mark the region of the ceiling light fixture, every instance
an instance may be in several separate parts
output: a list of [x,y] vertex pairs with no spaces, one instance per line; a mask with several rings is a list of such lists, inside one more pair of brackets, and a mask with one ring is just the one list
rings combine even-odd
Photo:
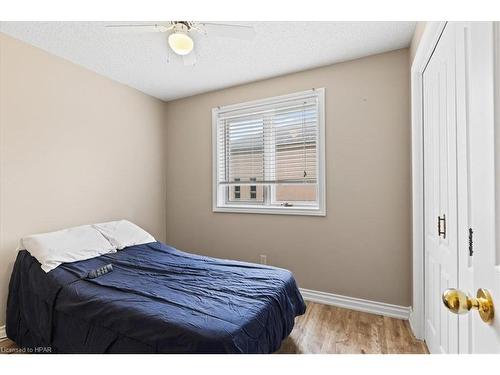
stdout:
[[172,50],[177,54],[182,56],[187,55],[193,50],[194,44],[193,39],[183,32],[177,31],[168,36],[168,43]]
[[200,34],[223,37],[227,37],[251,41],[255,36],[255,31],[253,26],[201,22],[189,21],[168,21],[168,22],[145,24],[131,23],[133,24],[116,24],[106,25],[106,28],[114,32],[128,32],[145,33],[149,32],[160,33],[168,33],[168,48],[172,50],[175,54],[180,55],[185,66],[192,66],[196,64],[196,54],[194,50],[194,42],[192,35]]

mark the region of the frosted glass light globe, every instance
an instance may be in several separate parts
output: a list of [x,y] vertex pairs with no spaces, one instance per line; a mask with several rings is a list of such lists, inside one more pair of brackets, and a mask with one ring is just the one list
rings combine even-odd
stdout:
[[169,35],[168,39],[168,43],[172,50],[177,54],[182,56],[189,54],[193,50],[194,44],[193,40],[186,34],[181,32],[176,32]]

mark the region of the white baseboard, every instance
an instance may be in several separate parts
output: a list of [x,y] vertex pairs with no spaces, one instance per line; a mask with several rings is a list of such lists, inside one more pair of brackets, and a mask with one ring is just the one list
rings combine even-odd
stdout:
[[418,339],[420,340],[424,340],[424,333],[420,328],[420,324],[419,326],[418,321],[414,311],[410,309],[409,324],[414,336]]
[[379,302],[357,298],[339,295],[335,294],[312,290],[300,288],[300,291],[304,299],[310,301],[349,309],[359,311],[381,315],[401,319],[408,320],[409,318],[411,308]]
[[0,340],[2,340],[6,338],[7,337],[6,333],[6,329],[4,324],[3,326],[0,326]]

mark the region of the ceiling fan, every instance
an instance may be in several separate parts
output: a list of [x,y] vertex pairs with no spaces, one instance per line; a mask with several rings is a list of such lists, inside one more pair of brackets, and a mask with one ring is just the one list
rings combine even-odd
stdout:
[[106,27],[114,32],[125,33],[141,33],[152,32],[169,33],[168,38],[168,45],[175,54],[182,56],[184,65],[191,66],[196,63],[196,57],[193,51],[194,47],[194,41],[189,34],[198,33],[205,35],[220,37],[226,37],[247,40],[252,40],[255,36],[255,31],[252,26],[190,21],[170,21],[165,23],[143,24],[116,24],[106,25]]

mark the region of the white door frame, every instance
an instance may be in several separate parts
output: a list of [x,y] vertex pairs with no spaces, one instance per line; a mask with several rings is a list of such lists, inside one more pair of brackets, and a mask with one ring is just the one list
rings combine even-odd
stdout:
[[423,74],[447,22],[427,22],[425,29],[415,55],[411,68],[411,108],[412,130],[412,229],[413,279],[412,310],[410,316],[410,324],[415,337],[419,339],[424,339],[425,331],[425,312],[424,257],[424,193],[423,128],[423,96],[422,83]]

